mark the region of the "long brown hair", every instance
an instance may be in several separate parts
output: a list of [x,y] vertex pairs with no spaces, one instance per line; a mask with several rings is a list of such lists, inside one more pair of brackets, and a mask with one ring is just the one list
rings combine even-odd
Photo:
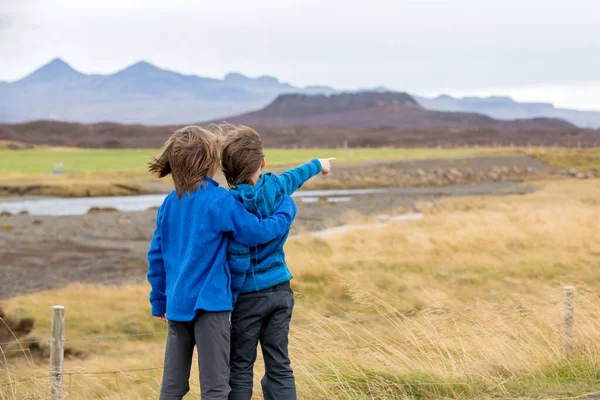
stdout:
[[221,130],[216,125],[206,129],[198,126],[187,126],[176,131],[167,141],[160,156],[154,158],[149,164],[148,170],[161,178],[171,174],[178,197],[182,198],[185,192],[189,194],[195,191],[207,176],[213,174],[218,167],[218,155],[217,136]]
[[227,125],[227,131],[224,135],[221,141],[221,166],[229,187],[234,187],[240,184],[251,184],[251,177],[260,168],[264,154],[260,135],[252,128],[242,125]]

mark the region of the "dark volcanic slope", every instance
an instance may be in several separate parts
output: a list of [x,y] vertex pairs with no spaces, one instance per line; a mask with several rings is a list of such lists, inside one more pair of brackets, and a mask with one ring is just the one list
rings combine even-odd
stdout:
[[105,148],[159,148],[169,136],[177,127],[173,126],[156,126],[130,125],[115,123],[84,124],[58,121],[35,121],[25,123],[0,125],[0,140],[7,140],[24,142],[29,144],[44,145],[78,147]]
[[500,121],[480,114],[455,112],[432,111],[425,109],[412,97],[406,93],[392,92],[363,92],[359,93],[347,93],[332,95],[316,95],[288,94],[279,96],[270,104],[261,110],[225,119],[229,122],[266,126],[329,126],[362,127],[384,126],[412,128],[434,128],[445,127],[460,128],[493,127],[506,128],[562,130],[576,128],[571,124],[560,119],[543,118],[508,121]]

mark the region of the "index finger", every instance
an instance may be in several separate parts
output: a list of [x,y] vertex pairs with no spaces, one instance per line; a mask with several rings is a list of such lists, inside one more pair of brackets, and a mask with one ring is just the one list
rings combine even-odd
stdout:
[[329,162],[336,161],[336,158],[334,157],[332,158],[328,158],[328,160]]

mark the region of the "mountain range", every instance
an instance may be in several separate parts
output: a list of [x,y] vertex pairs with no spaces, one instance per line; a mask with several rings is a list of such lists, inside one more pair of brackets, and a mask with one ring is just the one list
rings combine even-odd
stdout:
[[443,95],[433,98],[414,96],[417,101],[426,108],[431,110],[455,112],[468,112],[484,114],[493,118],[507,120],[518,119],[537,118],[541,117],[562,119],[583,128],[590,128],[595,129],[600,128],[600,111],[584,111],[559,108],[555,108],[553,104],[549,103],[525,102],[518,102],[509,97],[502,96],[480,97],[473,97],[455,98],[448,95]]
[[37,120],[60,120],[87,123],[105,121],[125,123],[141,123],[151,125],[191,123],[235,114],[263,107],[281,93],[330,93],[335,91],[330,87],[312,86],[301,88],[292,86],[269,76],[250,78],[238,73],[230,73],[222,79],[207,78],[164,70],[144,61],[139,62],[111,75],[84,74],[74,69],[61,59],[56,59],[16,82],[0,82],[0,122],[10,123]]
[[[312,107],[329,107],[328,102],[361,101],[359,96],[351,96],[328,86],[295,87],[270,76],[251,78],[238,73],[231,73],[220,79],[186,75],[162,69],[144,61],[139,62],[113,74],[107,75],[81,73],[62,60],[57,58],[22,79],[12,82],[0,82],[0,123],[14,123],[38,120],[52,120],[88,123],[107,121],[123,123],[154,125],[177,125],[212,120],[230,120],[229,116],[243,114],[246,121],[255,121],[257,116],[251,112],[267,106],[259,115],[263,121],[267,113],[274,113],[276,107],[289,107],[291,99],[296,108],[304,95],[304,103],[310,102]],[[446,125],[457,124],[461,126],[477,124],[492,125],[491,119],[508,120],[539,118],[559,118],[583,128],[600,128],[600,111],[581,111],[556,108],[551,103],[520,103],[506,97],[473,98],[455,98],[445,95],[434,98],[422,97],[399,93],[395,100],[407,95],[411,99],[399,113],[398,104],[377,105],[377,114],[361,103],[361,111],[352,109],[352,118],[342,114],[328,112],[329,117],[316,117],[318,110],[311,111],[313,124],[335,124],[361,126],[377,124],[395,126],[421,126],[439,125],[436,119],[450,118]],[[286,114],[284,124],[306,122],[308,118]],[[424,110],[439,111],[447,114],[425,114]],[[389,93],[383,88],[377,88],[368,92]],[[272,114],[269,121],[277,126],[277,118]],[[291,97],[283,97],[273,104],[273,100],[284,93]],[[305,103],[298,112],[309,112]],[[331,94],[341,95],[328,101]]]

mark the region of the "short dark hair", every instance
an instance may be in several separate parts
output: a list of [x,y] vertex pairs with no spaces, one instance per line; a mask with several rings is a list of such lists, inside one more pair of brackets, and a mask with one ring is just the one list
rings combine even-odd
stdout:
[[153,158],[149,165],[148,170],[161,178],[171,174],[178,197],[182,198],[185,192],[189,194],[195,191],[203,181],[207,175],[214,173],[218,166],[218,149],[217,140],[220,128],[215,126],[207,128],[196,126],[187,126],[174,132],[165,144],[161,156]]
[[227,132],[224,136],[221,143],[221,167],[229,186],[234,187],[240,184],[251,184],[251,177],[261,166],[262,159],[264,158],[264,152],[260,135],[252,128],[242,125],[227,125]]

